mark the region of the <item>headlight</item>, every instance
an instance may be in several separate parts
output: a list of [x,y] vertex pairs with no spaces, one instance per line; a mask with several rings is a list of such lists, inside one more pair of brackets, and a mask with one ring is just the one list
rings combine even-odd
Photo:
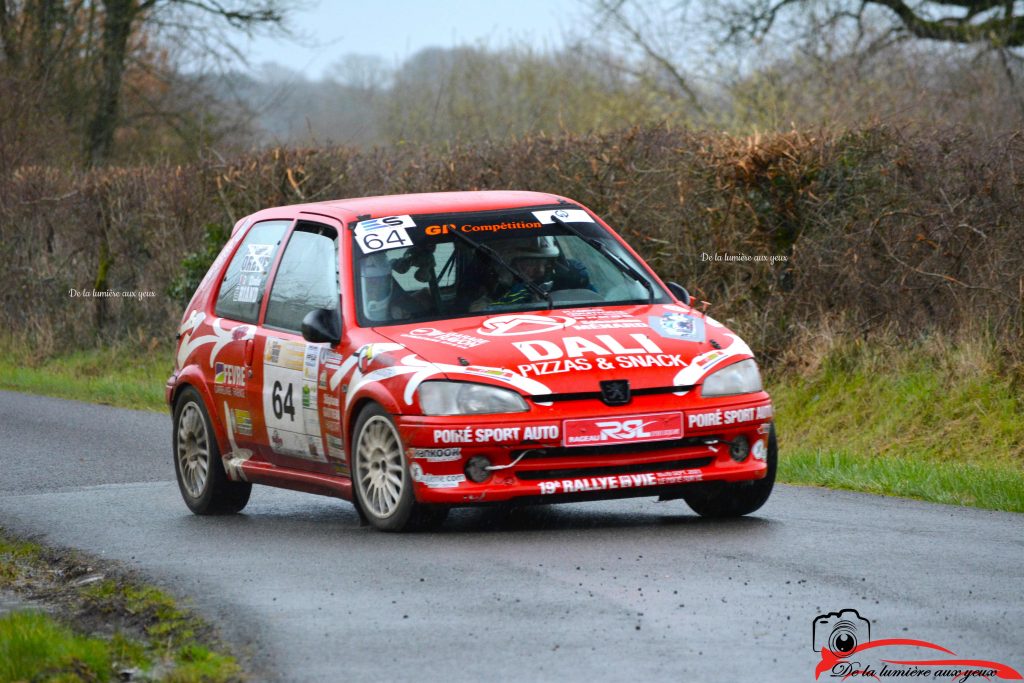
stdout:
[[763,386],[756,362],[752,359],[747,359],[723,368],[711,374],[704,380],[701,395],[705,397],[725,396],[757,392],[762,390]]
[[428,381],[422,383],[418,389],[419,401],[425,415],[440,416],[470,414],[485,414],[527,412],[529,408],[521,396],[513,391],[483,384],[441,381]]

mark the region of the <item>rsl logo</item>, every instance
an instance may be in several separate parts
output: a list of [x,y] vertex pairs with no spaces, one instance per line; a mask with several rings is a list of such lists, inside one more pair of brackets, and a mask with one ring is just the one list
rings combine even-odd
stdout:
[[645,422],[641,419],[630,419],[621,421],[609,421],[599,422],[595,424],[600,430],[600,440],[638,440],[652,437],[653,435],[644,429],[656,421],[651,421]]

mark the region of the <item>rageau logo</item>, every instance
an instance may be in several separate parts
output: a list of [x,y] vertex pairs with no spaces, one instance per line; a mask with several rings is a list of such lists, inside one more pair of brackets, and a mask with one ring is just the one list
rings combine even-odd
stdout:
[[[887,679],[924,679],[952,681],[958,683],[986,679],[1022,680],[1021,674],[1005,664],[976,658],[960,658],[954,651],[927,641],[909,638],[872,639],[870,622],[855,610],[849,608],[816,616],[812,622],[812,645],[814,652],[821,652],[821,659],[815,667],[815,680],[823,674],[842,680],[863,678],[879,681]],[[931,651],[923,655],[922,650]]]
[[838,656],[844,656],[849,654],[861,644],[870,642],[870,623],[865,619],[854,609],[842,609],[844,610],[816,616],[812,625],[812,633],[813,651],[818,652],[827,649]]

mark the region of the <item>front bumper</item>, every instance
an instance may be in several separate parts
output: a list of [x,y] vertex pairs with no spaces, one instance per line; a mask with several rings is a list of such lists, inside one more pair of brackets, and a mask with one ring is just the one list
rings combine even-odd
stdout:
[[[670,410],[652,398],[612,410],[603,405],[577,407],[576,411],[535,411],[523,415],[467,417],[438,417],[404,416],[398,418],[399,431],[406,446],[416,497],[419,502],[452,505],[467,505],[516,500],[539,502],[644,496],[674,496],[689,483],[713,481],[735,482],[762,479],[768,472],[766,453],[773,408],[769,397],[764,393],[695,403]],[[597,437],[578,436],[578,426],[592,421],[600,425],[641,425],[636,431],[624,432],[611,428],[613,438],[601,436],[610,429],[596,430]],[[476,483],[467,476],[467,462],[482,455],[495,467],[485,481]],[[729,451],[740,436],[747,441],[744,456],[738,461]],[[676,424],[674,415],[678,414],[680,430],[656,428]]]

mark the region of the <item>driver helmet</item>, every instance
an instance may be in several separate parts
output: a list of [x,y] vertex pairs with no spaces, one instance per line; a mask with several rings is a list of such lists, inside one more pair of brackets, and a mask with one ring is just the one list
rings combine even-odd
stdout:
[[389,305],[394,285],[391,262],[383,252],[378,252],[366,256],[363,260],[360,271],[362,305],[367,318],[376,321],[381,321],[389,319]]
[[[516,238],[500,244],[499,250],[505,260],[528,277],[533,282],[538,285],[548,283],[553,276],[554,260],[560,255],[553,237],[547,236],[526,238]],[[505,273],[510,278],[511,274]]]

